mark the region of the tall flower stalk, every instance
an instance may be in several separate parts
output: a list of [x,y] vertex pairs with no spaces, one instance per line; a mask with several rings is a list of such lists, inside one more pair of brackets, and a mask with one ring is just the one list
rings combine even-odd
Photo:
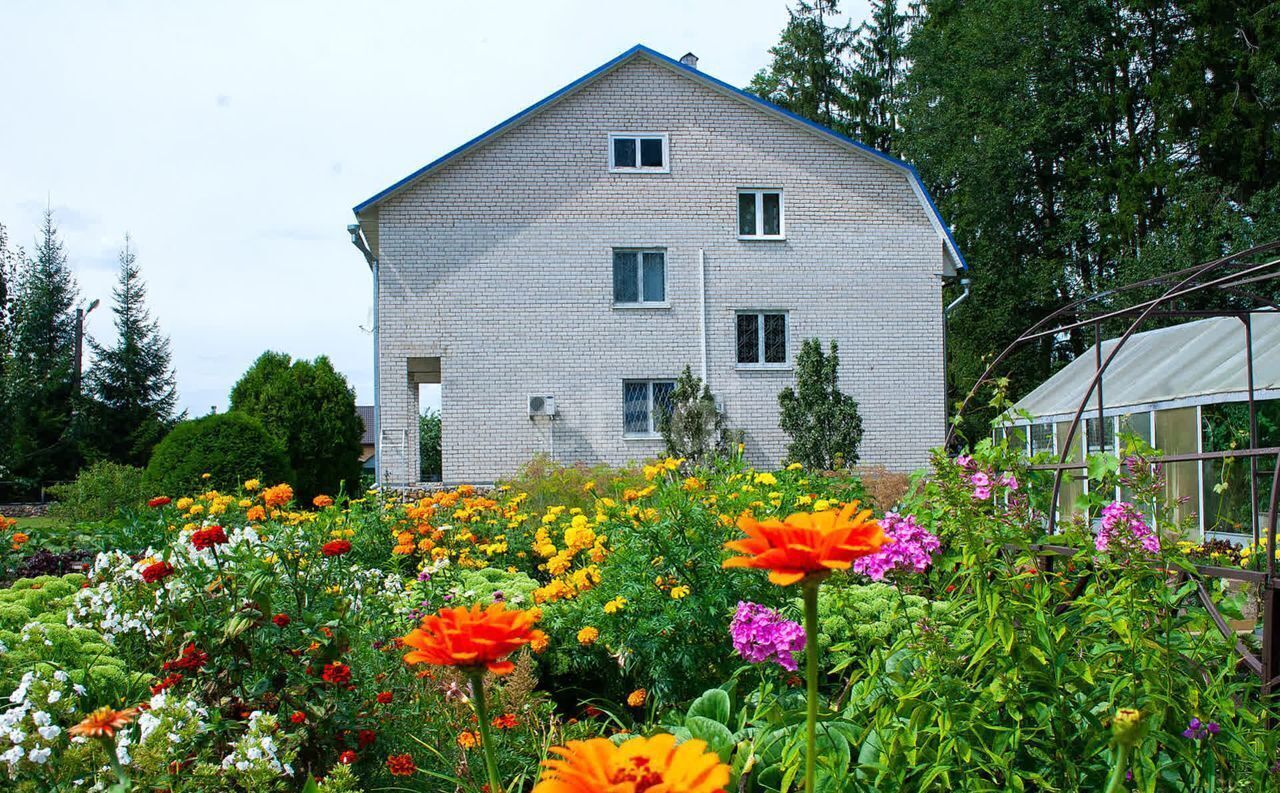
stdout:
[[810,793],[816,792],[816,727],[818,715],[818,595],[821,582],[835,570],[849,570],[855,560],[875,553],[892,540],[870,516],[870,510],[859,511],[859,503],[854,500],[837,512],[833,510],[809,513],[795,513],[782,520],[772,518],[761,522],[745,514],[737,521],[746,538],[726,543],[726,548],[740,554],[723,561],[724,568],[746,568],[768,570],[770,582],[782,586],[801,584],[805,614],[807,699],[805,789]]
[[471,671],[469,675],[473,695],[472,700],[478,719],[478,729],[482,751],[485,761],[490,790],[496,793],[501,793],[504,789],[500,781],[493,749],[483,682],[483,671]]

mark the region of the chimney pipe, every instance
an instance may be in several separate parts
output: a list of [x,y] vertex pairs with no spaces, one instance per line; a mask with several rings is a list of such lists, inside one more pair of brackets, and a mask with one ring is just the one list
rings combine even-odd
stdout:
[[693,52],[688,52],[680,58],[680,63],[694,69],[698,69],[698,58]]

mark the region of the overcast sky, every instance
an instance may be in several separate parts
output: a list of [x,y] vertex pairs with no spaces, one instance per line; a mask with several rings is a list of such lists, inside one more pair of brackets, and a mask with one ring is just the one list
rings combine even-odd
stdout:
[[[109,300],[125,232],[130,233],[148,289],[150,309],[171,339],[182,407],[197,415],[225,406],[230,385],[265,348],[309,358],[326,353],[355,386],[360,403],[372,402],[371,287],[367,267],[345,232],[353,205],[639,42],[677,58],[690,49],[700,57],[700,68],[735,85],[745,85],[763,65],[787,18],[785,0],[454,2],[59,2],[55,0],[4,0],[0,7],[0,84],[7,108],[0,126],[0,222],[30,251],[46,204],[52,207],[83,297],[104,302],[88,321],[88,332],[103,342],[113,338]],[[846,2],[843,10],[862,19],[866,2]]]

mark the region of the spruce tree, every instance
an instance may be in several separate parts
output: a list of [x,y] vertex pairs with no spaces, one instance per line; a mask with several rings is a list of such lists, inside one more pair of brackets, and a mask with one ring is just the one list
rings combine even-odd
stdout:
[[85,436],[88,456],[145,467],[154,447],[174,424],[174,411],[177,398],[169,344],[145,305],[146,291],[127,235],[119,258],[119,278],[113,293],[116,339],[110,348],[91,341],[95,362],[86,383],[91,402],[86,407]]
[[[11,340],[13,329],[13,304],[16,268],[23,255],[21,249],[10,249],[7,229],[0,223],[0,448],[10,449],[12,426],[9,393],[9,384],[11,348]],[[0,460],[0,481],[9,478],[8,469],[12,462],[6,457]]]
[[824,352],[821,340],[815,338],[805,340],[796,361],[796,386],[784,389],[779,395],[781,429],[791,437],[787,454],[789,461],[800,463],[811,470],[820,471],[852,465],[858,461],[858,450],[863,434],[862,422],[856,400],[840,391],[838,373],[839,363],[837,342],[831,340],[829,353]]
[[847,59],[853,39],[852,25],[834,26],[830,22],[838,14],[838,0],[798,0],[795,10],[788,8],[789,19],[778,44],[770,49],[771,65],[756,74],[747,90],[792,112],[846,134],[851,132],[850,115],[852,100],[843,88],[847,83]]
[[6,374],[10,427],[9,476],[31,486],[73,478],[81,459],[70,432],[76,403],[73,384],[75,319],[73,307],[78,293],[51,211],[46,211],[42,231],[33,256],[19,267],[12,307],[9,368]]
[[853,62],[847,73],[847,91],[851,98],[852,110],[850,122],[852,136],[861,142],[884,152],[896,152],[902,105],[909,66],[907,51],[909,31],[909,17],[899,11],[897,0],[871,0],[871,16],[855,32],[851,46]]

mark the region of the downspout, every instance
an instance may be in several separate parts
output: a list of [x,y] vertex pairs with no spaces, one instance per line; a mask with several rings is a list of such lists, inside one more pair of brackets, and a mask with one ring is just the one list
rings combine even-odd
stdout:
[[970,296],[971,278],[961,278],[960,283],[963,288],[962,294],[945,307],[943,313],[942,341],[943,367],[943,381],[942,385],[944,410],[944,433],[949,433],[951,420],[950,414],[948,386],[949,382],[948,345],[948,319],[952,312]]
[[369,248],[358,224],[352,224],[347,227],[352,242],[363,254],[372,274],[373,324],[372,331],[373,339],[374,435],[375,487],[382,487],[382,445],[380,406],[380,326],[379,261]]
[[708,386],[708,343],[706,301],[706,271],[704,250],[700,248],[698,252],[700,310],[701,368],[701,376],[704,386]]

